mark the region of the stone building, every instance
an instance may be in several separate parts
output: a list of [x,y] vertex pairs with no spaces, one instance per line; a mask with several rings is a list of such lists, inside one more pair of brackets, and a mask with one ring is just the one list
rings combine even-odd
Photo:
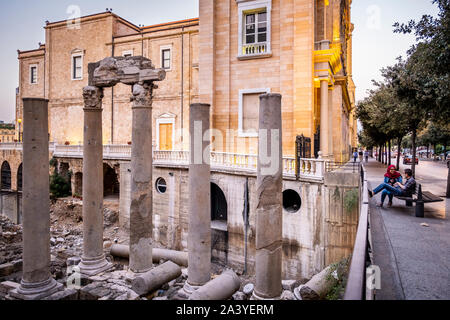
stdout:
[[15,142],[15,128],[14,124],[4,123],[0,123],[0,143],[10,143]]
[[[253,272],[255,251],[256,165],[259,94],[270,92],[282,94],[283,144],[283,274],[285,278],[306,278],[319,271],[325,266],[350,254],[356,230],[358,209],[347,204],[358,184],[357,174],[344,174],[333,171],[334,164],[348,160],[351,147],[356,147],[356,120],[354,116],[354,85],[352,79],[352,25],[350,21],[351,0],[199,0],[200,18],[139,27],[111,12],[106,12],[83,17],[78,21],[47,22],[45,27],[46,43],[31,51],[18,51],[20,82],[17,94],[16,122],[22,118],[22,97],[43,97],[49,100],[49,124],[50,150],[62,173],[71,172],[72,193],[80,195],[82,191],[83,109],[82,88],[88,84],[87,65],[109,56],[143,56],[152,60],[155,66],[166,70],[166,79],[158,83],[153,102],[153,238],[168,247],[179,250],[187,250],[188,206],[189,105],[198,102],[211,104],[211,126],[214,130],[211,158],[211,205],[212,253],[214,258],[238,269]],[[104,196],[117,195],[120,202],[120,224],[128,229],[130,202],[131,109],[129,87],[119,84],[105,90],[103,101],[103,118]],[[12,153],[20,155],[20,146],[3,147],[1,162],[10,165],[10,174],[16,181],[21,160],[10,159]],[[301,136],[302,158],[295,163],[296,139]],[[16,183],[7,190],[18,190]]]

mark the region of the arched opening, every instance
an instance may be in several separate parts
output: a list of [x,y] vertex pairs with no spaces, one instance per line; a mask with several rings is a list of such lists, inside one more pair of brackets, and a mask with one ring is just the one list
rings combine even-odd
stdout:
[[213,221],[217,220],[222,221],[227,221],[227,203],[225,195],[221,189],[215,183],[211,183],[211,220]]
[[18,169],[17,176],[17,189],[18,191],[22,191],[23,182],[22,171],[22,167],[23,167],[21,163]]
[[212,257],[216,262],[223,263],[227,264],[228,250],[228,242],[227,219],[227,203],[226,198],[224,193],[219,186],[214,183],[211,183],[211,249]]
[[106,164],[103,165],[104,179],[104,197],[110,196],[119,197],[120,191],[120,186],[116,172],[113,168]]
[[299,194],[295,191],[291,189],[286,189],[288,190],[283,191],[283,208],[287,211],[293,213],[297,212],[300,210],[301,204],[301,199]]
[[4,161],[1,167],[1,190],[11,190],[11,169],[9,163],[6,161]]
[[82,196],[82,188],[83,174],[80,172],[76,172],[75,175],[74,195],[78,196]]

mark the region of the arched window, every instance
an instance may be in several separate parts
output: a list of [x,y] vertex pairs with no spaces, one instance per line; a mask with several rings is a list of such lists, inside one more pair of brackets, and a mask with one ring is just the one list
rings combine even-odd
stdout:
[[115,170],[107,164],[104,164],[104,197],[109,196],[115,196],[119,195],[120,191],[120,185],[118,179],[118,177]]
[[227,203],[225,195],[221,189],[215,183],[211,183],[211,220],[214,221],[214,220],[227,221]]
[[23,182],[22,169],[23,165],[21,163],[18,169],[17,176],[17,189],[18,191],[22,191]]
[[11,169],[9,163],[6,161],[4,161],[1,167],[1,189],[4,190],[10,190],[11,188]]

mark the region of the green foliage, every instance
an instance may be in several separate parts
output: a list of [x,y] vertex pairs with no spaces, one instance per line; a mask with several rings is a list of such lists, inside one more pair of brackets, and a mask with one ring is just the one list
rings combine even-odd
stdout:
[[55,167],[56,169],[57,164],[57,160],[53,157],[52,157],[49,162],[49,164],[51,167]]
[[349,214],[356,208],[358,204],[359,194],[358,189],[351,189],[353,190],[348,190],[344,195],[344,207],[347,214]]
[[62,176],[55,172],[55,173],[50,176],[50,193],[52,198],[57,198],[66,197],[70,195],[71,193],[71,189],[70,178],[68,182],[63,176]]
[[[420,145],[436,144],[440,143],[445,145],[449,142],[450,94],[450,0],[432,0],[438,6],[439,14],[437,18],[425,14],[420,21],[410,21],[406,24],[394,23],[394,33],[415,33],[417,43],[410,48],[407,59],[398,58],[397,63],[381,70],[383,78],[382,82],[374,82],[376,89],[371,91],[369,96],[357,105],[357,115],[363,127],[363,131],[360,135],[360,142],[368,148],[380,145],[394,138],[401,138],[410,132],[411,136],[411,146],[415,152],[417,134],[428,127],[423,136],[418,136]],[[409,143],[404,139],[404,143]]]
[[347,282],[349,266],[351,260],[351,256],[343,259],[336,263],[330,264],[330,271],[327,276],[327,280],[329,280],[333,277],[333,273],[336,273],[338,277],[338,280],[334,287],[328,293],[325,299],[328,300],[339,300],[343,299]]

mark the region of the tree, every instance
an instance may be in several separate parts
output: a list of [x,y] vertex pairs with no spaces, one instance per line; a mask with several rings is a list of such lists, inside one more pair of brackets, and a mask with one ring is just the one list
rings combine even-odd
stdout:
[[[411,75],[414,80],[415,97],[417,101],[428,109],[428,117],[438,124],[447,125],[450,116],[450,72],[450,0],[433,0],[433,4],[437,4],[439,11],[438,17],[435,18],[429,15],[423,15],[420,21],[411,20],[406,24],[394,23],[394,32],[401,33],[414,33],[418,42],[408,51],[409,57],[408,61],[410,66]],[[450,197],[450,166],[449,168],[447,186],[447,197]]]

